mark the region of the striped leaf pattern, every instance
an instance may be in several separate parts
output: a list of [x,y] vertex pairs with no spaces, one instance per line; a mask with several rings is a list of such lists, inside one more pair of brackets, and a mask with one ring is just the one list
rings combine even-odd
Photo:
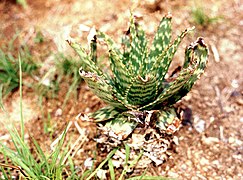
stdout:
[[170,97],[174,95],[180,88],[184,86],[184,85],[189,79],[191,75],[193,70],[189,68],[187,69],[182,71],[178,77],[173,81],[169,83],[165,83],[165,86],[163,90],[155,100],[140,108],[140,110],[149,109],[151,109],[157,105],[159,105],[161,104]]
[[118,115],[120,114],[120,111],[119,111],[115,108],[112,106],[107,106],[105,107],[104,107],[100,109],[93,113],[88,114],[89,118],[95,119],[94,120],[95,122],[99,122],[106,121],[112,119],[113,119]]
[[162,92],[157,98],[157,99],[141,108],[141,109],[145,109],[153,107],[158,104],[170,105],[173,104],[179,100],[189,92],[195,82],[200,76],[204,71],[207,62],[208,50],[202,38],[198,38],[196,42],[191,44],[187,49],[185,54],[190,56],[185,58],[185,65],[188,68],[184,68],[180,73],[177,78],[175,78],[172,82],[168,83],[164,83],[166,84]]
[[123,140],[127,138],[132,132],[136,127],[138,123],[134,121],[127,121],[128,117],[121,114],[119,115],[118,115],[116,119],[113,119],[107,122],[104,127],[103,129],[110,132],[109,133],[109,134],[118,140]]
[[78,43],[71,42],[69,43],[71,47],[75,50],[80,57],[82,61],[83,65],[82,64],[82,69],[85,71],[95,73],[99,75],[103,75],[103,73],[92,60],[87,54],[85,51]]
[[112,50],[110,50],[109,54],[109,58],[111,62],[111,64],[110,66],[112,71],[114,75],[114,81],[119,92],[120,93],[121,93],[124,97],[125,93],[124,89],[126,89],[130,86],[131,82],[131,75],[128,70],[126,66],[122,63],[122,61],[116,53]]
[[165,109],[160,111],[157,113],[157,117],[158,121],[156,122],[156,126],[161,130],[166,130],[167,126],[171,124],[172,124],[174,119],[178,117],[177,116],[174,108],[165,108]]
[[147,49],[147,40],[146,40],[144,31],[139,28],[135,23],[135,20],[132,16],[131,21],[130,27],[131,41],[131,48],[129,56],[129,60],[131,63],[130,67],[128,67],[135,76],[139,74],[140,71],[145,63],[144,62],[146,57]]
[[100,98],[105,102],[115,107],[122,108],[124,109],[124,107],[121,103],[116,100],[116,96],[117,92],[116,91],[113,87],[114,86],[110,85],[108,80],[105,80],[104,75],[103,77],[91,72],[85,72],[81,67],[80,72],[81,77],[86,81],[86,82],[91,90]]
[[[144,32],[132,16],[130,22],[130,27],[126,34],[125,38],[123,38],[122,51],[108,35],[98,31],[91,42],[90,53],[87,54],[85,50],[80,47],[77,43],[70,42],[70,44],[79,55],[83,63],[80,69],[80,75],[86,82],[90,88],[95,94],[109,105],[95,112],[87,115],[96,122],[106,121],[105,129],[108,128],[122,140],[130,134],[138,124],[145,124],[148,119],[152,118],[155,123],[153,126],[161,130],[166,133],[173,133],[179,126],[180,121],[177,117],[174,109],[170,107],[189,92],[195,82],[204,71],[207,62],[208,50],[202,38],[199,38],[186,49],[185,54],[185,61],[183,67],[179,68],[179,72],[166,79],[165,78],[174,55],[178,47],[182,40],[192,29],[187,29],[183,32],[172,42],[171,39],[171,15],[167,15],[161,21],[157,30],[150,48],[148,48],[148,43]],[[110,69],[113,75],[104,72],[96,65],[97,61],[97,44],[104,41],[107,46],[109,51]]]
[[155,35],[154,38],[152,45],[150,49],[149,57],[148,58],[147,69],[151,69],[156,61],[157,61],[158,56],[166,50],[169,45],[171,41],[171,22],[172,16],[168,14],[167,16],[166,16],[162,19]]
[[135,81],[132,81],[131,87],[127,90],[126,95],[126,97],[128,101],[128,103],[135,105],[143,105],[154,100],[155,97],[158,92],[156,81],[156,78],[153,76],[148,75],[144,78],[143,78],[140,76],[135,77],[134,80]]
[[187,29],[179,35],[173,43],[174,44],[170,44],[166,50],[164,50],[162,54],[158,57],[157,56],[157,60],[155,64],[152,68],[152,72],[153,72],[157,73],[154,75],[156,76],[159,88],[159,89],[163,88],[162,85],[163,80],[168,70],[174,55],[177,50],[178,47],[182,40],[190,30]]
[[168,105],[171,105],[177,102],[178,101],[188,93],[191,89],[196,80],[200,78],[200,77],[203,73],[207,63],[208,51],[208,49],[202,38],[198,38],[198,40],[194,43],[193,43],[186,49],[185,56],[184,68],[185,68],[191,65],[192,67],[191,63],[194,63],[194,71],[187,82],[173,96],[167,100]]

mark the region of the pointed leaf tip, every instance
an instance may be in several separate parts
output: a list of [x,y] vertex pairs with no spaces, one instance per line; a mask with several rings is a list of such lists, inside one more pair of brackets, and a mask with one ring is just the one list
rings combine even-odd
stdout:
[[169,11],[165,16],[166,18],[171,19],[172,19],[172,15]]
[[205,48],[207,48],[207,45],[204,40],[203,37],[198,37],[196,41],[191,43],[188,47],[187,49],[194,49],[199,45]]

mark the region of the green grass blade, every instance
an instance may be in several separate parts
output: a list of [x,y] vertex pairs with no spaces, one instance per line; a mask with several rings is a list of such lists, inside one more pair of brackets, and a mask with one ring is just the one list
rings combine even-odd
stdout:
[[47,170],[47,172],[50,172],[50,168],[48,164],[49,164],[48,159],[47,160],[46,156],[43,151],[40,147],[39,145],[33,137],[32,140],[34,144],[37,151],[35,152],[38,154],[38,158],[39,158],[41,163],[40,164],[43,169]]
[[143,154],[143,150],[140,150],[140,154],[135,158],[129,166],[125,166],[123,170],[121,176],[120,174],[119,180],[122,180],[124,175],[125,175],[128,169],[130,169],[136,165],[139,160],[142,156]]
[[110,153],[109,153],[104,161],[103,160],[101,164],[100,162],[100,164],[89,176],[86,180],[90,180],[91,178],[95,176],[99,169],[101,169],[108,160],[114,155],[118,148],[113,149]]
[[130,148],[126,143],[125,145],[125,153],[126,157],[125,161],[125,165],[129,164],[128,163],[130,152]]
[[20,54],[18,58],[19,62],[18,60],[19,64],[19,83],[20,99],[20,111],[21,127],[21,135],[23,142],[24,140],[24,121],[23,116],[22,101],[22,65],[21,67],[22,63],[21,61]]
[[159,176],[138,176],[130,178],[126,179],[128,180],[141,180],[139,179],[144,180],[175,180],[177,179],[163,177]]
[[[1,169],[2,175],[3,176],[5,180],[10,179],[10,178],[5,171],[3,167],[0,168]],[[1,167],[1,163],[0,165]]]
[[90,170],[86,170],[83,174],[82,172],[81,180],[84,180],[88,175],[92,173],[92,171]]
[[34,159],[30,152],[29,153],[28,147],[26,147],[25,143],[21,142],[22,140],[16,130],[14,131],[9,130],[12,140],[16,148],[17,152],[17,153],[14,151],[3,145],[2,144],[2,149],[0,150],[6,157],[10,158],[12,162],[23,169],[29,177],[36,178],[38,179],[36,175],[36,167],[38,167],[38,164],[34,163],[33,164]]
[[4,85],[0,84],[0,108],[6,115],[7,113],[4,107],[3,100],[3,86]]
[[111,180],[115,180],[115,174],[114,167],[112,161],[112,159],[109,159],[108,162],[109,169]]
[[78,85],[80,81],[80,79],[76,78],[74,78],[73,81],[68,90],[68,92],[67,92],[62,105],[62,109],[64,109],[66,105],[66,103],[67,103],[69,98],[70,98],[71,93],[72,93],[76,90]]
[[79,179],[81,178],[78,178],[76,171],[74,162],[73,161],[72,157],[68,156],[68,161],[71,173],[68,177],[67,180],[72,180]]

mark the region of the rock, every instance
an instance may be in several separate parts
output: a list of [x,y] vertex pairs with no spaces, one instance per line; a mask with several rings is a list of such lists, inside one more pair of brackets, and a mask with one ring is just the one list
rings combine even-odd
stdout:
[[207,145],[211,145],[215,143],[219,143],[220,141],[218,138],[214,137],[207,137],[203,136],[202,139],[203,143]]
[[194,126],[195,130],[199,132],[200,133],[204,132],[205,130],[205,128],[206,124],[204,120],[200,119],[198,119],[200,118],[196,116],[194,119]]
[[107,179],[106,175],[107,171],[108,170],[99,169],[97,172],[97,177],[102,180]]
[[92,165],[93,165],[93,161],[92,158],[88,158],[84,161],[84,165],[87,169],[91,169]]
[[61,116],[63,112],[61,108],[58,108],[55,113],[56,118],[57,116]]

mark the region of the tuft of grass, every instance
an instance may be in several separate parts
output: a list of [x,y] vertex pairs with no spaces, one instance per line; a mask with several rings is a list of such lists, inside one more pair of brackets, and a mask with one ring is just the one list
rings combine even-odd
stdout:
[[[64,159],[68,154],[68,147],[64,148],[64,141],[66,134],[66,129],[62,134],[61,138],[57,145],[51,153],[47,154],[42,150],[37,142],[32,137],[32,141],[34,144],[34,150],[32,151],[29,147],[24,137],[25,133],[24,124],[24,118],[22,112],[22,72],[21,59],[19,56],[19,69],[20,77],[19,81],[20,85],[20,109],[21,113],[20,114],[21,120],[20,125],[21,131],[20,135],[17,129],[12,125],[6,125],[6,129],[7,128],[14,146],[14,149],[12,149],[0,142],[0,153],[4,155],[6,164],[1,163],[0,166],[2,174],[5,179],[9,179],[8,174],[12,174],[9,168],[19,170],[22,177],[26,179],[64,179],[63,173],[67,171],[67,167],[64,164]],[[66,179],[77,179],[73,161],[69,157],[68,161],[70,165],[69,169],[71,176]],[[0,98],[1,102],[1,109],[4,109],[2,102],[2,97]],[[7,163],[6,159],[10,159],[12,164]],[[6,172],[3,167],[8,168],[8,173]]]
[[80,84],[82,80],[80,77],[79,72],[79,67],[80,67],[82,62],[74,57],[70,56],[66,56],[62,54],[57,54],[56,63],[56,67],[57,71],[59,78],[58,76],[59,81],[68,81],[69,85],[70,84],[63,103],[62,108],[64,108],[71,95],[74,93],[75,99],[77,99],[77,91],[79,90]]
[[[21,170],[22,175],[27,178],[36,179],[64,179],[63,174],[66,170],[66,166],[63,164],[63,160],[67,153],[67,148],[62,151],[64,144],[64,139],[67,132],[63,133],[62,137],[58,144],[53,151],[53,152],[47,155],[40,147],[38,143],[32,138],[34,145],[34,152],[31,152],[29,147],[19,134],[15,127],[10,127],[12,129],[8,128],[11,138],[15,148],[14,150],[2,144],[1,143],[0,151],[4,156],[10,159],[13,167],[21,167],[22,171]],[[69,168],[74,172],[71,172],[72,176],[75,176],[75,168]],[[73,164],[72,160],[69,158],[69,163]],[[37,157],[33,156],[37,154]]]
[[193,23],[194,23],[200,26],[205,28],[212,24],[216,23],[223,17],[217,16],[212,17],[207,14],[204,8],[200,7],[196,7],[192,9],[192,19]]
[[71,82],[75,81],[77,79],[81,80],[79,73],[79,68],[82,62],[74,57],[70,56],[66,56],[60,53],[56,55],[56,67],[58,70],[58,74],[63,76],[67,76],[71,78]]
[[42,78],[38,79],[38,83],[34,86],[34,88],[41,100],[41,97],[54,98],[56,97],[60,89],[60,84],[64,82],[68,85],[68,89],[64,98],[64,101],[62,107],[63,109],[70,98],[70,96],[74,94],[76,100],[77,98],[77,91],[79,90],[79,86],[82,80],[80,77],[79,73],[80,61],[78,61],[75,57],[69,56],[65,56],[65,55],[61,53],[56,53],[58,54],[54,55],[55,62],[54,66],[47,71]]
[[[0,83],[2,86],[2,92],[4,97],[8,95],[9,93],[14,91],[18,89],[19,85],[19,73],[18,75],[19,69],[19,65],[18,58],[13,56],[11,52],[4,52],[1,48],[0,51]],[[25,48],[21,50],[19,56],[25,61],[21,61],[22,72],[26,74],[30,75],[38,69],[38,68],[37,64],[33,61],[29,51],[28,50],[26,46]]]
[[12,91],[19,87],[19,78],[17,72],[17,68],[13,63],[11,57],[13,57],[6,54],[1,50],[0,51],[0,83],[2,87],[2,92],[4,96],[8,94]]

